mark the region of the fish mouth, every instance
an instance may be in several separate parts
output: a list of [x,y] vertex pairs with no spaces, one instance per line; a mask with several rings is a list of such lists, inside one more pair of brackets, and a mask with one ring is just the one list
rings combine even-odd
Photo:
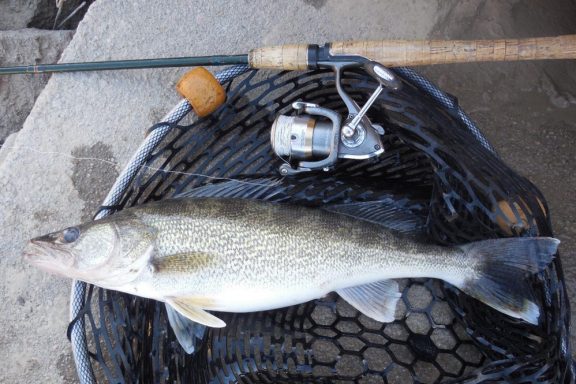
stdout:
[[25,261],[32,263],[44,258],[46,256],[46,252],[44,246],[42,246],[41,242],[35,239],[29,241],[23,252],[22,256]]
[[48,235],[30,240],[23,251],[22,257],[27,263],[44,270],[55,273],[62,273],[63,269],[69,267],[70,262],[68,261],[72,260],[72,255],[66,250],[57,247],[49,240]]

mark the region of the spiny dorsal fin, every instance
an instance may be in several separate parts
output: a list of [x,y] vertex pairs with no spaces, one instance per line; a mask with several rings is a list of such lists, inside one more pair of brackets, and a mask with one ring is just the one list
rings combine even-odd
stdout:
[[206,326],[190,320],[182,315],[168,304],[166,304],[167,317],[178,341],[186,353],[191,354],[197,350],[203,339],[206,330]]
[[397,282],[393,280],[385,280],[359,286],[341,289],[336,291],[342,298],[359,311],[365,315],[375,320],[382,322],[390,322],[394,321],[395,309],[398,301],[401,296]]
[[173,198],[191,198],[208,197],[229,198],[252,199],[274,201],[276,196],[281,196],[286,187],[282,185],[281,179],[275,178],[254,178],[256,179],[237,180],[233,180],[201,186],[188,191],[176,194]]
[[200,305],[206,302],[205,300],[194,298],[169,298],[165,301],[182,315],[190,320],[200,324],[215,328],[221,328],[226,326],[225,322],[201,308]]

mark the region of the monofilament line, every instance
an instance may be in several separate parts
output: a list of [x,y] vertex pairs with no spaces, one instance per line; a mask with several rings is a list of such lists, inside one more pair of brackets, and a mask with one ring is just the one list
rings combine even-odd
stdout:
[[[175,174],[187,176],[202,177],[212,180],[229,181],[233,181],[242,184],[270,187],[279,185],[282,179],[280,178],[273,182],[265,183],[261,183],[231,178],[191,172],[167,170],[164,169],[146,165],[141,165],[141,168],[155,172],[162,172],[168,174]],[[19,150],[32,152],[44,155],[55,155],[81,161],[95,161],[118,167],[122,166],[119,163],[101,158],[91,157],[82,157],[76,156],[62,152],[54,151],[45,151],[27,146],[0,146],[0,149],[3,148],[15,150]]]

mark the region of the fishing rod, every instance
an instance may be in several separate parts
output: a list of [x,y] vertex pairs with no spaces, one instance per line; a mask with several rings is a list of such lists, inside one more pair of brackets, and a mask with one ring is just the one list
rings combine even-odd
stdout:
[[[312,171],[332,171],[339,159],[363,160],[381,155],[385,151],[382,139],[386,131],[382,125],[373,123],[367,113],[384,90],[399,91],[404,83],[390,67],[396,67],[471,62],[561,59],[576,59],[576,34],[554,37],[494,40],[412,40],[342,41],[327,43],[321,46],[304,44],[273,46],[253,49],[244,55],[217,55],[211,56],[50,64],[0,68],[0,74],[11,74],[110,70],[196,66],[181,78],[177,85],[177,90],[186,100],[199,117],[208,116],[226,101],[226,93],[219,81],[202,66],[239,65],[243,68],[289,70],[328,68],[334,70],[336,90],[347,108],[347,114],[343,115],[334,110],[303,101],[294,101],[291,113],[277,116],[271,127],[271,146],[275,153],[283,162],[279,169],[280,174],[285,176]],[[348,94],[342,85],[343,71],[351,68],[363,71],[374,80],[375,89],[362,107]]]
[[409,66],[472,62],[562,59],[576,59],[576,35],[562,35],[564,36],[515,39],[485,40],[387,40],[365,41],[341,41],[329,43],[322,46],[304,44],[273,46],[253,49],[248,54],[128,60],[26,65],[27,66],[0,67],[0,75],[110,70],[202,66],[213,66],[246,64],[255,69],[303,70],[316,68],[324,62],[350,56],[362,56],[388,67]]

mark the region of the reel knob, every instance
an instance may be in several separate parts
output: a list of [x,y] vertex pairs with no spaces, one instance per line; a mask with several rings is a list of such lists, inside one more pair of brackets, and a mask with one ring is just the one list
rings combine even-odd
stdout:
[[177,91],[188,100],[196,114],[200,117],[205,117],[213,112],[225,102],[226,98],[226,92],[219,82],[208,70],[203,67],[196,67],[182,76],[176,86]]

